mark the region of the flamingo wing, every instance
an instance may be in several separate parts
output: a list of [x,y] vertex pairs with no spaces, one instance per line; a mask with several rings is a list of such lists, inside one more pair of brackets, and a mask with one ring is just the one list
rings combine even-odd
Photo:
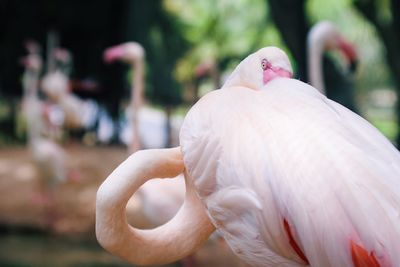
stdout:
[[207,209],[211,220],[237,255],[254,266],[397,266],[400,262],[399,250],[400,246],[400,157],[398,152],[383,135],[362,118],[322,95],[314,88],[296,80],[282,78],[273,80],[261,92],[241,87],[230,87],[215,91],[202,98],[191,110],[185,119],[180,136],[185,165],[200,197]]

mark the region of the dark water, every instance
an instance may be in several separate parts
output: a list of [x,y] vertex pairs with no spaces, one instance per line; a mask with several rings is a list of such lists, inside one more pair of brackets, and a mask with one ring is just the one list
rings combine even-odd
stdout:
[[83,240],[35,234],[8,234],[0,233],[0,267],[96,267],[133,267],[106,252],[99,246],[95,240]]

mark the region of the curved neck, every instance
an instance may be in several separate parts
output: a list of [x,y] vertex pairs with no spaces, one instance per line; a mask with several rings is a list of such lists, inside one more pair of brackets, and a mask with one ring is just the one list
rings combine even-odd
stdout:
[[180,259],[194,252],[208,237],[215,229],[209,220],[202,205],[186,175],[185,174],[186,190],[185,202],[175,217],[165,224],[157,228],[149,230],[141,230],[131,227],[127,222],[125,208],[129,199],[142,184],[153,177],[174,177],[183,171],[184,167],[180,147],[171,149],[143,150],[133,154],[119,166],[114,171],[104,182],[98,190],[96,204],[96,235],[101,245],[109,251],[134,264],[145,265],[169,263]]
[[325,87],[323,79],[322,63],[322,59],[324,50],[324,43],[322,38],[316,38],[314,35],[314,38],[308,38],[307,49],[308,63],[308,67],[309,83],[323,94],[325,95]]

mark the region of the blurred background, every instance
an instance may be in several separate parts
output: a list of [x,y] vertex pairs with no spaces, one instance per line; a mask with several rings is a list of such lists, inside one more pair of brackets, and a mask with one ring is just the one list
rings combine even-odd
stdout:
[[[196,1],[182,0],[0,0],[0,266],[130,266],[105,252],[97,243],[94,234],[95,193],[98,187],[111,171],[133,151],[143,148],[170,147],[179,144],[178,136],[180,124],[189,108],[204,94],[220,87],[233,69],[243,58],[260,48],[269,45],[278,46],[287,52],[294,67],[294,77],[311,84],[311,62],[315,61],[328,96],[356,112],[372,123],[395,144],[400,143],[398,94],[400,86],[400,0],[201,0]],[[238,261],[220,241],[209,241],[192,259],[170,266],[239,266]],[[158,224],[150,219],[144,209],[148,200],[143,197],[130,201],[127,213],[128,219],[144,229]],[[322,20],[335,27],[334,32],[322,33],[316,30],[317,37],[310,38],[310,30]],[[346,40],[345,46],[334,47],[328,35]]]

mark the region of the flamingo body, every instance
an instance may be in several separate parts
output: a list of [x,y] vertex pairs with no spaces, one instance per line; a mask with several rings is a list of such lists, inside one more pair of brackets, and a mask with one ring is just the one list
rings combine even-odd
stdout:
[[69,92],[68,83],[68,77],[63,73],[59,71],[57,71],[46,74],[42,81],[42,90],[51,101],[55,103],[59,104],[64,113],[64,123],[67,127],[76,129],[79,128],[88,128],[94,125],[99,108],[97,104],[93,101],[89,100],[83,100],[73,94]]
[[40,173],[48,186],[53,186],[66,180],[66,176],[65,160],[66,156],[64,150],[58,144],[51,140],[41,136],[41,132],[44,127],[44,123],[42,119],[43,113],[43,103],[34,96],[25,96],[24,105],[24,111],[27,122],[29,146],[36,164],[40,168]]
[[[45,107],[45,103],[39,99],[37,92],[38,80],[40,75],[42,62],[40,56],[37,51],[30,51],[28,46],[29,55],[24,60],[24,64],[26,68],[23,77],[23,85],[24,89],[23,102],[23,112],[25,116],[27,125],[27,137],[34,162],[39,171],[40,179],[42,190],[41,194],[32,200],[42,201],[47,204],[51,204],[55,187],[67,179],[67,170],[65,164],[66,156],[63,148],[49,138],[44,137],[43,132],[47,129],[44,121]],[[52,223],[53,217],[50,210],[48,216],[49,223]]]
[[[312,87],[299,81],[285,78],[278,78],[271,81],[260,90],[253,90],[243,87],[228,87],[210,93],[201,99],[189,112],[182,127],[180,138],[184,163],[210,219],[237,255],[253,266],[306,266],[308,262],[312,266],[399,266],[400,230],[400,155],[388,140],[366,121],[339,104],[328,99]],[[361,264],[363,257],[367,259],[371,264]]]
[[42,179],[45,179],[45,183],[52,187],[61,183],[65,182],[67,177],[67,173],[65,165],[66,157],[64,150],[59,146],[53,142],[43,138],[38,139],[31,145],[33,157],[37,165],[40,169],[40,174],[43,175]]
[[[96,233],[98,240],[106,249],[135,264],[154,264],[171,262],[192,254],[216,228],[237,255],[251,266],[372,267],[400,266],[400,179],[400,154],[382,134],[366,121],[346,108],[327,98],[315,88],[291,78],[292,72],[289,60],[283,51],[275,47],[265,47],[249,56],[239,64],[222,88],[206,95],[188,112],[180,132],[181,148],[140,151],[132,155],[113,172],[100,187],[97,196]],[[176,216],[162,226],[146,231],[135,229],[126,224],[124,209],[127,199],[145,182],[153,177],[172,177],[185,171],[186,194],[184,203]]]
[[143,212],[146,217],[153,227],[159,226],[169,221],[178,211],[184,202],[185,190],[184,177],[181,175],[173,179],[155,179],[147,181],[138,191],[141,200]]
[[[142,146],[147,149],[151,148],[155,148],[164,147],[167,142],[168,137],[165,128],[166,121],[167,119],[165,113],[159,110],[152,108],[148,106],[142,106],[138,112],[138,130]],[[122,125],[122,129],[119,136],[120,140],[125,144],[129,146],[133,141],[136,137],[133,129],[135,126],[127,120]],[[183,117],[177,116],[172,116],[171,122],[173,137],[178,136]],[[177,137],[172,140],[173,145],[178,145],[179,141]],[[129,112],[126,112],[128,118],[130,116]]]

